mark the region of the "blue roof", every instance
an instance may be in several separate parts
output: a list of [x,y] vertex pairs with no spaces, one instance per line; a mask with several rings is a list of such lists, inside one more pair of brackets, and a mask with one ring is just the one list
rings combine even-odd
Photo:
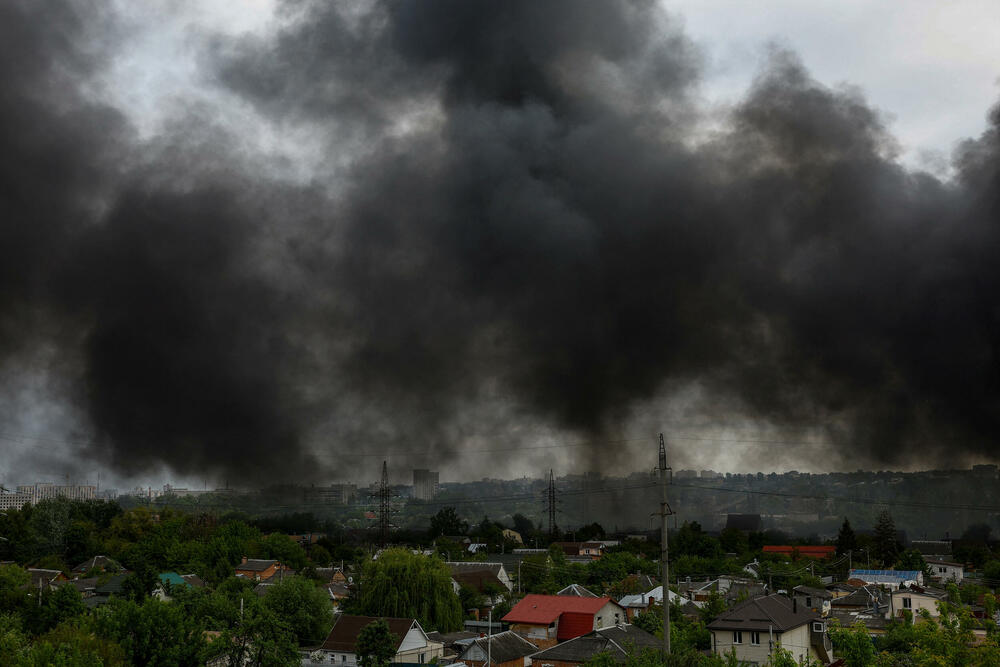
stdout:
[[920,572],[916,571],[888,570],[860,569],[853,569],[849,572],[853,574],[869,576],[882,576],[906,579],[916,579]]
[[180,575],[175,572],[166,572],[158,575],[161,582],[168,583],[172,586],[176,586],[180,585],[185,586],[190,586],[190,584],[183,579]]

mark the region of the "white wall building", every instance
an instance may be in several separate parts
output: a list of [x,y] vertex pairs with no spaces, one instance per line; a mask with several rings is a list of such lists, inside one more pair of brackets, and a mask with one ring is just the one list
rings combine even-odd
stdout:
[[939,579],[942,583],[949,582],[953,582],[957,584],[961,584],[964,577],[964,568],[962,564],[949,561],[932,559],[927,559],[926,562],[930,568],[935,579]]
[[28,494],[20,493],[0,493],[0,511],[13,510],[18,510],[31,503],[31,498]]
[[37,483],[32,485],[19,485],[16,493],[27,495],[32,505],[36,505],[41,501],[47,499],[61,497],[73,500],[95,500],[96,486],[90,485],[56,485],[52,483]]

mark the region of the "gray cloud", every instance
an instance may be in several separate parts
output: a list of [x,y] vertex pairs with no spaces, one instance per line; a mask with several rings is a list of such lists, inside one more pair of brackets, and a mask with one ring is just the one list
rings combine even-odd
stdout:
[[[901,166],[883,115],[856,90],[818,84],[793,54],[775,49],[745,95],[710,132],[696,93],[704,56],[653,3],[438,2],[344,7],[328,3],[286,3],[280,30],[255,37],[210,36],[200,61],[205,78],[247,102],[278,130],[304,127],[330,158],[305,184],[290,185],[218,109],[190,110],[150,142],[137,140],[121,113],[82,94],[102,64],[87,18],[51,6],[52,31],[24,3],[8,6],[4,63],[37,54],[34,71],[2,70],[0,113],[5,215],[0,324],[7,359],[45,340],[61,350],[99,457],[126,475],[163,462],[180,474],[234,473],[243,478],[325,475],[312,452],[322,442],[341,466],[356,466],[350,455],[373,442],[460,458],[463,446],[486,436],[472,423],[529,425],[597,442],[614,438],[643,406],[688,383],[712,398],[698,416],[740,416],[800,431],[828,423],[824,435],[850,457],[875,463],[992,456],[998,416],[997,213],[997,125],[956,152],[956,180],[948,183]],[[577,465],[601,468],[604,452],[597,447]]]

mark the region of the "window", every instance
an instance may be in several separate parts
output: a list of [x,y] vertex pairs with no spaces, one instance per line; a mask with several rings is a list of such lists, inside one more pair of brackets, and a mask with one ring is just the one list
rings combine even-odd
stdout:
[[733,644],[742,644],[742,631],[734,631],[733,634]]
[[945,567],[938,567],[938,572],[941,573],[945,573],[947,572],[947,568]]
[[425,653],[420,653],[419,656],[419,663],[422,664],[425,662]]
[[750,644],[754,646],[760,646],[760,631],[752,631],[750,634]]
[[813,625],[813,631],[816,632],[821,633],[825,631],[825,627],[823,623],[821,622],[814,622]]
[[904,597],[903,599],[902,597],[903,608],[906,609],[911,609],[912,607],[912,599],[908,597]]
[[617,626],[620,622],[620,615],[619,613],[615,613],[615,623]]
[[341,657],[341,661],[342,663],[346,662],[347,658],[346,654],[342,654]]
[[811,597],[807,596],[806,599],[806,607],[812,607],[812,601]]
[[598,628],[602,627],[602,616],[597,616],[596,623],[596,624]]

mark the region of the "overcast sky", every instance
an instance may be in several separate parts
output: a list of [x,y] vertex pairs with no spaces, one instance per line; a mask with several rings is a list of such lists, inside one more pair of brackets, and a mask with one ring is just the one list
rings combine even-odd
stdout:
[[[885,116],[900,145],[900,159],[912,166],[947,176],[949,159],[957,141],[979,135],[986,126],[985,115],[1000,93],[1000,3],[982,0],[878,2],[862,0],[812,2],[797,0],[683,0],[662,3],[702,50],[706,61],[700,91],[708,103],[731,105],[745,95],[771,44],[793,49],[816,78],[829,86],[856,86]],[[265,33],[276,26],[274,0],[179,2],[161,0],[156,11],[150,12],[151,3],[121,3],[123,11],[135,18],[134,42],[127,44],[112,77],[115,93],[121,95],[123,105],[135,111],[139,123],[152,123],[168,114],[176,100],[215,94],[203,82],[192,40],[193,28],[206,28],[232,35]]]
[[[878,112],[898,144],[898,163],[913,171],[926,170],[946,182],[955,176],[951,159],[959,141],[980,136],[987,128],[987,113],[1000,96],[1000,3],[983,1],[807,2],[800,0],[683,0],[662,4],[673,21],[695,45],[701,68],[692,87],[699,118],[691,127],[707,131],[730,122],[732,110],[743,103],[777,47],[794,52],[813,79],[835,90],[854,89]],[[353,135],[336,145],[322,117],[274,113],[246,81],[224,81],[223,67],[207,55],[216,40],[241,56],[256,53],[267,66],[267,48],[288,48],[274,37],[287,25],[273,0],[158,0],[141,3],[113,0],[123,26],[104,66],[82,93],[124,112],[141,141],[162,150],[156,139],[176,136],[177,120],[207,108],[206,116],[234,134],[246,146],[226,147],[241,156],[261,154],[258,176],[304,186],[328,179],[326,196],[336,201],[339,175],[369,148]],[[793,426],[738,410],[711,424],[687,418],[716,400],[698,377],[675,386],[666,370],[662,387],[637,390],[617,413],[613,437],[654,447],[651,433],[672,425],[677,450],[674,468],[710,468],[726,471],[760,470],[760,451],[768,450],[767,466],[820,472],[828,468],[829,422]],[[12,377],[9,406],[0,429],[0,481],[8,484],[57,479],[50,461],[71,460],[76,447],[89,439],[87,409],[61,395],[66,386],[50,382],[44,362],[52,350],[40,349],[31,357],[13,355],[1,368]],[[505,394],[487,407],[477,404],[456,409],[441,430],[463,441],[466,459],[443,462],[442,480],[482,469],[499,441],[552,447],[478,476],[534,474],[550,463],[567,470],[592,468],[595,460],[580,462],[575,449],[554,447],[580,439],[542,409],[533,412]],[[444,108],[452,101],[426,100],[419,91],[391,110],[393,124],[380,138],[398,135],[408,141],[423,129],[463,115]],[[141,472],[106,469],[104,481],[124,488],[132,484],[218,485],[227,481],[222,474],[178,472],[154,456]],[[325,425],[309,424],[308,448],[334,460],[346,452],[326,452]],[[78,481],[94,480],[101,465],[86,458],[71,467]],[[398,444],[408,430],[403,423],[396,429],[386,427],[385,441]],[[614,461],[618,471],[647,467],[626,457]],[[261,264],[282,274],[282,258],[267,257]],[[792,277],[803,252],[799,247],[785,268]],[[833,466],[854,466],[847,455]],[[980,452],[969,454],[968,460],[984,460]],[[473,355],[471,362],[495,363]]]

